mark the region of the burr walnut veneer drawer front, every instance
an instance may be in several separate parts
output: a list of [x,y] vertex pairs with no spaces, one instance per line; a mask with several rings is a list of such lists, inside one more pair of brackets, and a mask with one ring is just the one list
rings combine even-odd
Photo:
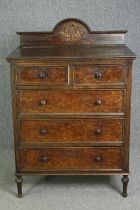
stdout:
[[45,120],[20,120],[21,140],[24,142],[57,142],[84,142],[88,141],[92,142],[93,141],[98,142],[103,141],[107,142],[108,141],[122,141],[123,137],[122,138],[123,120],[119,119],[49,119]]
[[66,66],[25,66],[23,67],[19,67],[18,74],[18,83],[22,85],[60,85],[67,84],[68,82],[68,67]]
[[71,112],[75,113],[88,112],[123,112],[123,104],[124,94],[123,90],[82,90],[50,90],[46,91],[32,90],[22,90],[19,92],[20,96],[20,112],[23,113],[42,113],[46,112],[47,113],[51,112],[56,113],[67,113]]
[[126,73],[127,73],[126,69],[122,66],[113,66],[107,65],[109,66],[101,65],[77,65],[75,66],[74,67],[74,83],[77,84],[92,84],[101,82],[118,83],[125,82],[126,80]]
[[28,148],[30,149],[21,149],[21,164],[22,164],[21,168],[24,170],[78,170],[82,169],[87,170],[94,170],[113,169],[121,169],[122,167],[122,155],[123,149],[121,148],[78,148],[71,147],[69,148],[52,148],[40,149],[38,148],[34,149]]

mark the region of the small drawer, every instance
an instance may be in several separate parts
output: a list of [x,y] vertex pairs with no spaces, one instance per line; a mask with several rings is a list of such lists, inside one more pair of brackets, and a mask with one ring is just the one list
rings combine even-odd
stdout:
[[72,90],[50,90],[46,91],[32,90],[22,90],[19,92],[20,104],[20,112],[23,113],[53,113],[73,113],[94,112],[123,112],[124,97],[124,93],[123,90]]
[[41,148],[43,149],[36,148],[32,149],[32,148],[21,149],[21,166],[22,170],[86,170],[98,170],[96,171],[105,170],[118,170],[122,169],[122,157],[123,149],[121,148],[89,148],[81,148],[72,147],[68,148]]
[[18,84],[21,85],[59,85],[68,84],[68,67],[66,66],[24,66],[18,68]]
[[108,65],[109,66],[103,65],[77,65],[75,66],[74,67],[74,84],[89,85],[96,83],[122,83],[126,81],[127,75],[127,71],[125,67],[117,65],[112,66]]
[[22,142],[36,143],[43,142],[55,143],[57,142],[61,143],[63,142],[68,143],[73,142],[110,142],[108,141],[115,142],[122,141],[123,137],[122,135],[123,125],[123,120],[121,119],[48,119],[46,120],[21,120],[20,122],[20,126],[21,138]]

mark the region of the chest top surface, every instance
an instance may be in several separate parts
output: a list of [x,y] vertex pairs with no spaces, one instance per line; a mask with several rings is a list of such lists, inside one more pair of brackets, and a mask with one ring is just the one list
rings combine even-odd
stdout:
[[102,58],[108,59],[117,58],[124,58],[128,59],[130,58],[134,59],[135,55],[124,43],[124,34],[128,31],[122,30],[124,31],[93,31],[82,21],[78,19],[70,18],[72,19],[66,19],[58,23],[51,32],[16,32],[20,37],[20,46],[15,49],[7,58],[8,61],[15,60],[36,59],[69,59],[78,58],[76,59],[85,58],[97,58],[95,59]]

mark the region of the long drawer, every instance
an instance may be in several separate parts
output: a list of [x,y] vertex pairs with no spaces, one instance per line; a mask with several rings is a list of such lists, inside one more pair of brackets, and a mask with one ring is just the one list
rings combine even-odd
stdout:
[[48,119],[31,120],[23,119],[25,120],[20,120],[20,126],[21,138],[22,142],[38,142],[36,143],[43,142],[49,142],[53,143],[60,142],[87,142],[85,141],[95,142],[106,141],[104,142],[112,141],[119,142],[117,141],[122,141],[123,137],[123,120],[121,119],[110,119],[104,118],[100,119],[96,118],[98,119]]
[[67,113],[71,112],[75,113],[96,112],[123,112],[124,110],[124,90],[120,90],[116,89],[118,90],[43,90],[23,90],[19,91],[19,100],[20,112],[23,113],[42,113],[47,112],[47,113],[51,112],[56,113]]
[[122,168],[122,164],[123,148],[77,148],[72,147],[68,148],[52,148],[40,149],[38,148],[34,149],[28,148],[30,149],[25,148],[20,150],[21,160],[21,169],[24,170],[100,170],[121,170]]

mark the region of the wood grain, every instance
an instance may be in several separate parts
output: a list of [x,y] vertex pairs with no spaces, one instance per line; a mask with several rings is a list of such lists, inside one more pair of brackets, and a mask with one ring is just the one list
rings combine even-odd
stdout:
[[[19,93],[20,107],[20,112],[23,113],[44,113],[51,112],[56,113],[81,112],[79,113],[86,112],[123,112],[123,104],[124,94],[122,90],[93,90],[95,91],[88,90],[84,91],[76,90],[73,91],[69,90],[66,91],[62,90],[53,90],[41,91],[37,90],[35,91],[31,90],[22,91],[22,89]],[[97,104],[99,100],[99,103],[101,100],[101,104]],[[43,103],[45,104],[40,104]]]
[[101,65],[75,65],[74,68],[74,83],[77,84],[90,84],[106,82],[115,83],[119,82],[117,83],[125,82],[127,77],[126,72],[127,74],[125,67],[117,65],[115,66],[107,65],[109,66]]
[[22,66],[24,67],[19,67],[18,74],[18,84],[21,85],[59,85],[68,84],[68,67],[66,66]]
[[[54,170],[52,169],[59,170],[77,170],[82,169],[86,170],[91,169],[91,170],[98,169],[99,171],[102,169],[121,169],[122,167],[122,149],[120,148],[114,148],[116,149],[108,148],[76,148],[72,147],[74,148],[61,148],[33,149],[22,149],[21,151],[22,163],[22,169],[25,170]],[[101,159],[99,160],[96,159]]]
[[85,142],[86,144],[86,141],[95,142],[106,141],[104,142],[113,141],[122,141],[123,139],[123,120],[119,119],[48,119],[46,120],[21,120],[20,123],[20,128],[21,138],[22,142],[49,142],[53,143],[60,142],[68,142],[66,143],[73,142]]

